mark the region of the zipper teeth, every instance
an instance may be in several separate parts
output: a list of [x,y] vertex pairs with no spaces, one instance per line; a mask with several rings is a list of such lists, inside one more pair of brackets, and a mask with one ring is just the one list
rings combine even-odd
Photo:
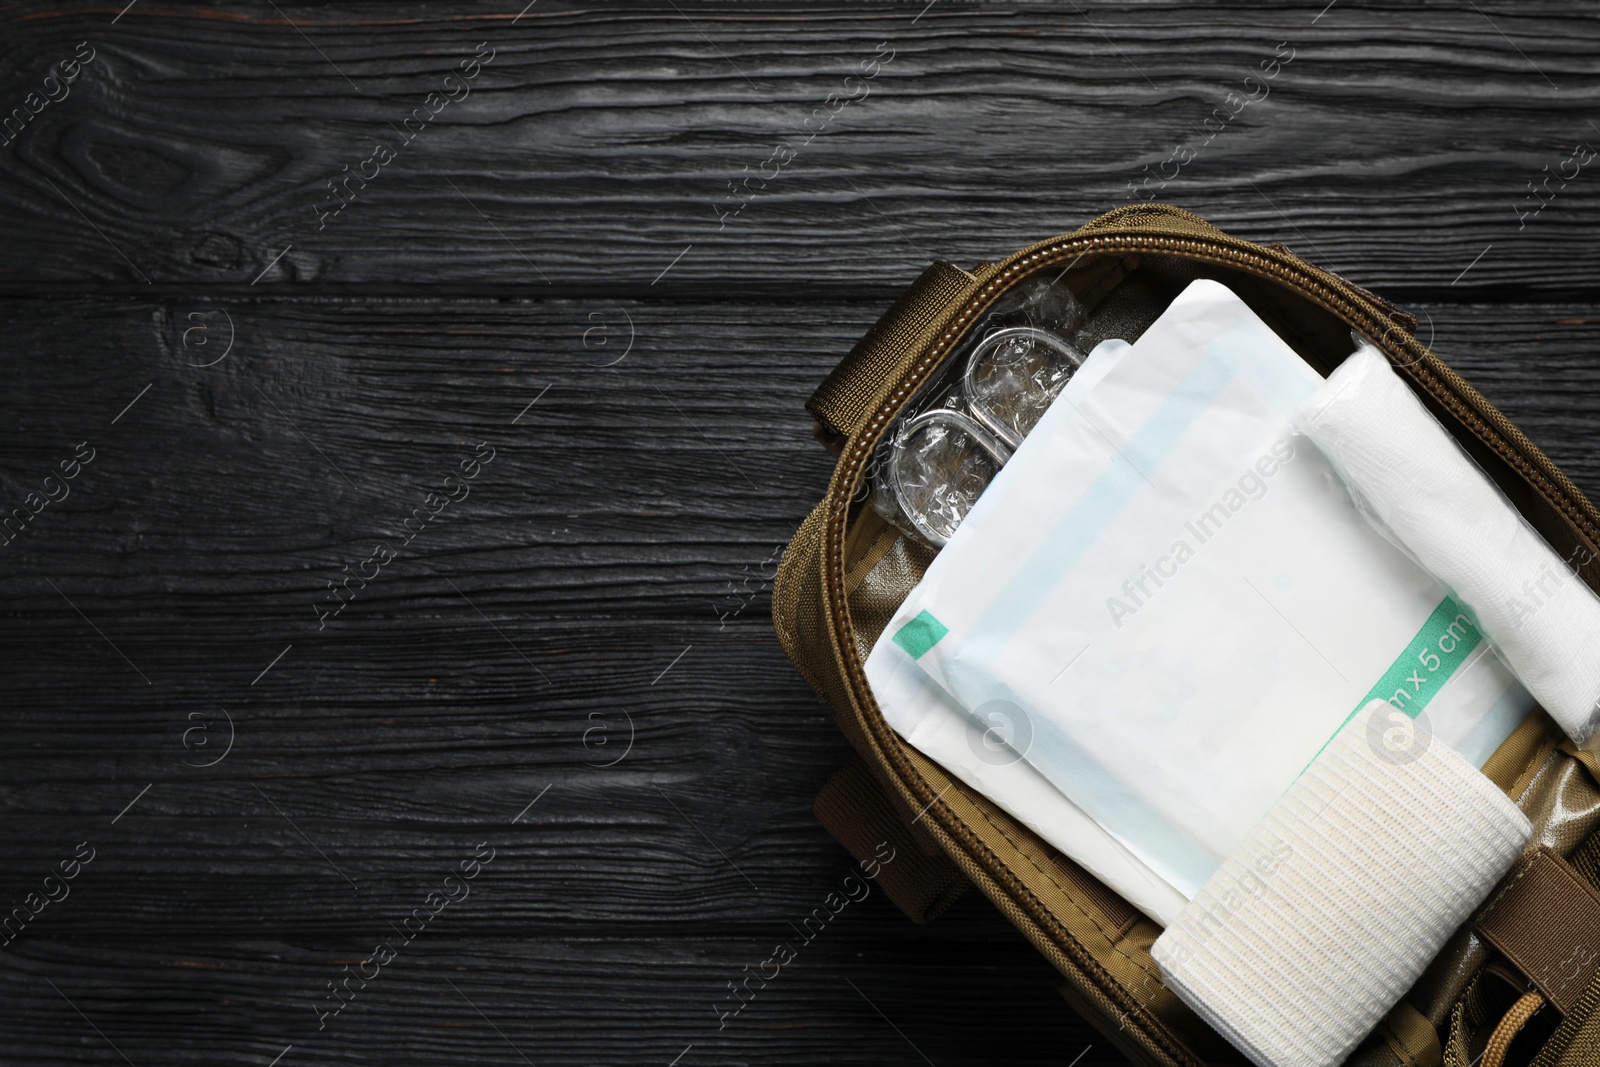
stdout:
[[[1399,347],[1389,344],[1389,324],[1371,313],[1350,286],[1328,280],[1295,257],[1224,238],[1143,234],[1070,238],[1017,254],[998,268],[978,292],[950,321],[926,353],[905,375],[853,443],[831,490],[838,495],[826,527],[824,592],[836,636],[848,635],[851,627],[842,591],[844,527],[852,494],[839,491],[859,482],[865,461],[884,430],[976,318],[1020,276],[1076,253],[1157,252],[1244,267],[1252,273],[1273,278],[1326,307],[1395,356],[1414,357],[1407,367],[1423,387],[1466,425],[1503,441],[1510,425],[1504,418],[1489,420],[1462,401],[1425,361],[1431,354],[1408,333]],[[903,756],[880,713],[861,715],[865,730],[905,787],[925,805],[923,809],[1008,895],[1012,903],[1054,942],[1055,947],[1105,995],[1127,1011],[1125,1022],[1133,1022],[1148,1039],[1176,1062],[1198,1064],[1192,1052],[1118,983],[989,848],[945,805]],[[838,640],[849,696],[859,708],[877,710],[853,641]],[[1533,483],[1549,483],[1548,473],[1536,470],[1513,447],[1490,440],[1497,453]],[[1563,515],[1596,538],[1600,529],[1566,499],[1553,501]],[[1200,223],[1200,217],[1178,211],[1171,213]],[[1565,486],[1549,485],[1563,498]]]

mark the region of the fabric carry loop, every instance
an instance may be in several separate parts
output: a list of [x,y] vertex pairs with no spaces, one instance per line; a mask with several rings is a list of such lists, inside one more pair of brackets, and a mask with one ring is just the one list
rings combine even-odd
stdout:
[[[878,858],[876,882],[891,902],[916,924],[926,923],[945,911],[970,884],[955,864],[935,843],[919,841],[915,827],[898,811],[858,756],[836,772],[819,793],[813,807],[815,815],[829,833],[861,863]],[[884,861],[877,851],[886,842],[892,849],[893,861]]]
[[825,432],[841,437],[852,436],[861,426],[887,384],[901,377],[922,347],[919,342],[924,334],[930,332],[939,316],[955,306],[979,285],[988,272],[970,273],[949,262],[937,261],[928,267],[816,389],[805,406]]

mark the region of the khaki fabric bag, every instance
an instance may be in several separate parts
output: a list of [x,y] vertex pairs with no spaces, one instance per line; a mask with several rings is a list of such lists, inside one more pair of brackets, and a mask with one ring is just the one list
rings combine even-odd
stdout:
[[[791,661],[836,715],[857,756],[824,787],[814,809],[828,830],[860,860],[886,839],[911,860],[884,869],[881,882],[890,898],[915,922],[932,920],[971,885],[988,897],[1059,970],[1063,997],[1135,1063],[1167,1067],[1243,1063],[1243,1058],[1166,990],[1149,952],[1160,927],[992,804],[900,740],[883,719],[863,674],[865,655],[934,556],[861,503],[869,459],[889,425],[998,298],[1024,279],[1048,268],[1091,310],[1130,284],[1170,300],[1186,282],[1205,276],[1226,284],[1324,376],[1348,354],[1352,329],[1371,339],[1527,518],[1552,544],[1586,546],[1580,577],[1600,589],[1600,513],[1562,472],[1500,412],[1413,337],[1416,321],[1358,285],[1306,262],[1281,245],[1266,247],[1230,237],[1194,214],[1161,204],[1138,204],[1111,211],[1075,231],[967,270],[942,262],[928,268],[819,387],[808,403],[816,437],[839,457],[826,493],[788,545],[773,587],[774,626]],[[1350,1061],[1370,1067],[1494,1067],[1531,1062],[1539,1067],[1600,1067],[1600,835],[1600,767],[1594,754],[1575,749],[1542,712],[1533,714],[1483,768],[1526,812],[1536,827],[1529,853]]]

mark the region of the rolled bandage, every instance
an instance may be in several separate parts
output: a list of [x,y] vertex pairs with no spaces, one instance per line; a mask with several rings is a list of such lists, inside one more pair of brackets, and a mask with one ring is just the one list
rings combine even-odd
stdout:
[[1600,725],[1600,599],[1509,503],[1373,347],[1363,346],[1337,369],[1297,415],[1297,426],[1320,448],[1344,478],[1363,509],[1476,615],[1481,630],[1521,682],[1576,742],[1585,742]]
[[1156,942],[1152,951],[1170,989],[1259,1067],[1330,1067],[1343,1061],[1417,979],[1444,942],[1485,898],[1531,836],[1530,823],[1501,791],[1453,750],[1412,733],[1415,747],[1406,747],[1408,719],[1385,702],[1374,700],[1338,734]]

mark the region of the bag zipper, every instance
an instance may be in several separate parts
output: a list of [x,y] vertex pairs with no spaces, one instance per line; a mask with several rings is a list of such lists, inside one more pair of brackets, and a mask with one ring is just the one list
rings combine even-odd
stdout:
[[[1548,460],[1539,470],[1524,449],[1536,449],[1501,413],[1468,403],[1461,380],[1410,335],[1416,320],[1342,277],[1305,262],[1281,245],[1269,248],[1225,236],[1200,217],[1177,208],[1131,206],[1100,219],[1078,235],[1049,240],[1016,253],[993,268],[979,292],[964,306],[953,310],[930,348],[913,364],[859,434],[846,445],[829,492],[834,502],[824,533],[824,591],[849,697],[870,740],[918,809],[922,810],[1054,945],[1058,971],[1064,962],[1085,975],[1171,1062],[1200,1066],[1193,1053],[1102,967],[938,796],[910,763],[876,705],[853,640],[844,593],[843,539],[851,501],[882,434],[984,311],[1015,282],[1037,270],[1068,260],[1070,265],[1088,254],[1167,254],[1234,267],[1280,283],[1324,307],[1371,340],[1407,374],[1523,476],[1570,521],[1600,544],[1600,525],[1571,502],[1583,496]],[[1124,217],[1143,214],[1185,220],[1218,234],[1214,237],[1159,231],[1107,235],[1100,231]],[[1410,321],[1396,339],[1395,325]]]

